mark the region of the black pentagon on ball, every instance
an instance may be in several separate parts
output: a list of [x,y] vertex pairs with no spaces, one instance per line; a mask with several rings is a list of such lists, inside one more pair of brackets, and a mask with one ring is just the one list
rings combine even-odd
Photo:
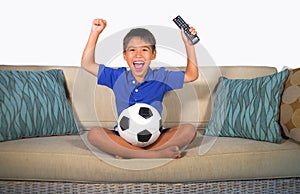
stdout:
[[137,134],[138,141],[141,142],[148,142],[150,139],[152,135],[149,131],[145,129],[145,130],[142,131]]
[[120,121],[119,124],[122,131],[129,129],[129,118],[125,116],[123,116]]
[[146,119],[147,119],[153,116],[153,114],[150,108],[146,107],[140,107],[139,114],[141,116]]

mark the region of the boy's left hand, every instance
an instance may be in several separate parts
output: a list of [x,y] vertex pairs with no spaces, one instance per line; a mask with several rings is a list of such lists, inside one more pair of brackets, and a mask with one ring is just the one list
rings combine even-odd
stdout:
[[[194,45],[192,43],[185,34],[183,29],[181,29],[181,35],[183,40],[186,45],[188,44],[189,45]],[[190,28],[189,31],[194,35],[198,34],[197,33],[197,32],[194,27],[193,27],[188,24]]]

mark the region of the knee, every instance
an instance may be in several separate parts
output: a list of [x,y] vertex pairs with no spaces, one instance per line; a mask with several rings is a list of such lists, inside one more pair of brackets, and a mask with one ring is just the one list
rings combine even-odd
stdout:
[[197,131],[196,127],[194,125],[187,123],[189,124],[184,124],[181,126],[184,132],[187,134],[191,135],[193,137],[196,135]]
[[190,132],[195,133],[196,131],[196,127],[194,125],[187,123],[189,124],[183,124],[183,126],[185,130],[189,130]]
[[93,127],[95,128],[91,128],[88,133],[87,137],[88,141],[92,144],[94,144],[94,143],[96,140],[98,136],[99,132],[100,129],[97,127]]

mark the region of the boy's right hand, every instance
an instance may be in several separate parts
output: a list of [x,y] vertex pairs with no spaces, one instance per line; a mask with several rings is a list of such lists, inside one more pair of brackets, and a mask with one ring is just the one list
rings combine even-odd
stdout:
[[92,28],[92,32],[94,32],[101,33],[105,28],[107,23],[106,20],[98,18],[93,20]]

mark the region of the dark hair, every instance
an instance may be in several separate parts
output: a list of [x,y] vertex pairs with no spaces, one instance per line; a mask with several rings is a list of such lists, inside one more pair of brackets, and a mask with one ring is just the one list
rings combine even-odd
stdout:
[[154,52],[156,48],[156,41],[154,36],[149,30],[142,28],[137,28],[130,30],[126,35],[123,40],[123,52],[125,52],[129,42],[133,37],[139,37],[143,39],[146,42],[150,43],[152,50],[152,52]]

